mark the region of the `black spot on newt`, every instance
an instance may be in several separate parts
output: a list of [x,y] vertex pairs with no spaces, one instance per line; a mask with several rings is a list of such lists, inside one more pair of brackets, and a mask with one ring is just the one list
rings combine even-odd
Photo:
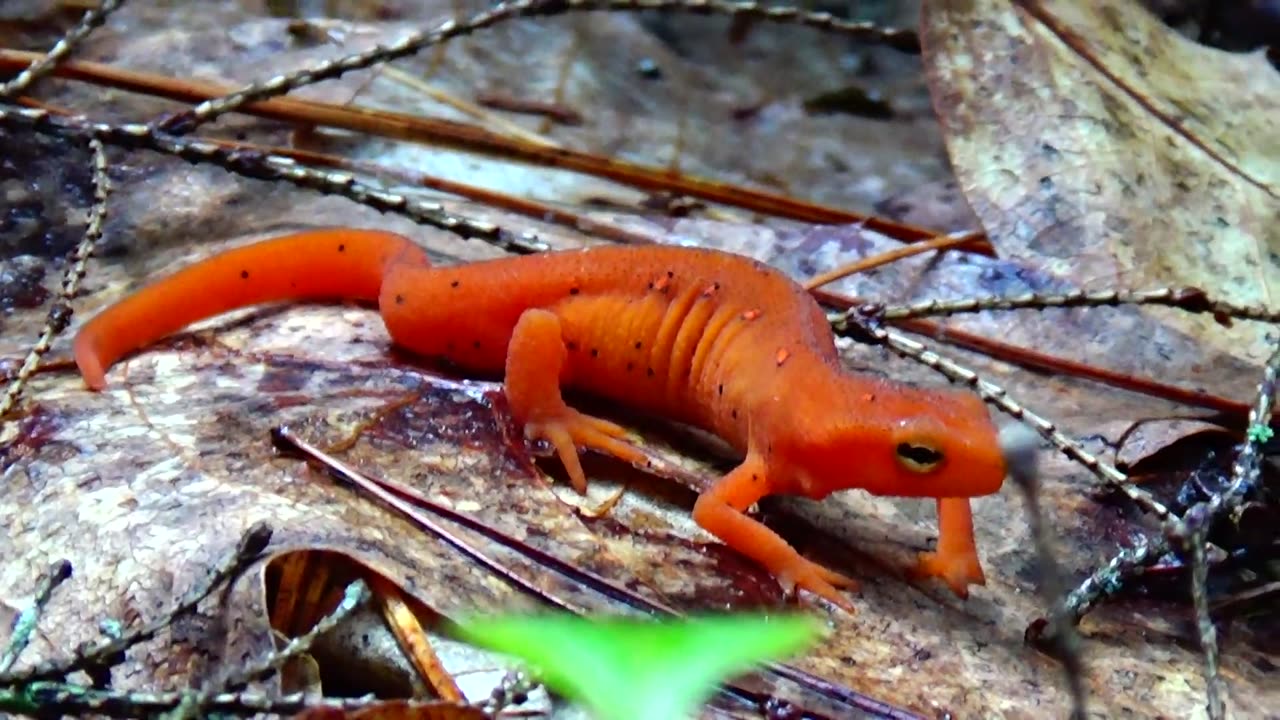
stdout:
[[731,412],[731,415],[733,419],[737,419],[738,417],[738,410],[734,408]]
[[655,375],[654,368],[650,367],[646,369],[646,374],[648,377],[652,377]]
[[398,306],[404,304],[405,300],[403,295],[397,294],[395,297],[395,302]]
[[718,388],[718,393],[719,395],[723,395],[724,391],[724,385],[719,383]]
[[575,351],[578,349],[578,345],[576,341],[569,340],[571,341],[566,341],[566,348],[570,351]]
[[599,350],[596,348],[592,348],[590,352],[590,353],[593,358],[597,358],[599,355]]
[[345,244],[340,244],[338,247],[338,252],[341,253],[345,252]]
[[638,350],[642,348],[642,342],[638,340],[634,342],[634,348]]
[[634,367],[634,362],[633,362],[628,361],[626,365],[626,371],[629,372],[633,371]]
[[460,286],[460,281],[458,280],[453,280],[450,284],[451,288],[456,288]]
[[479,350],[481,347],[481,342],[478,340],[474,341],[473,342],[473,349]]
[[581,292],[579,288],[572,288],[568,291],[570,295],[577,295]]
[[242,270],[240,273],[240,277],[243,279],[248,279],[249,277],[249,271],[247,270]]

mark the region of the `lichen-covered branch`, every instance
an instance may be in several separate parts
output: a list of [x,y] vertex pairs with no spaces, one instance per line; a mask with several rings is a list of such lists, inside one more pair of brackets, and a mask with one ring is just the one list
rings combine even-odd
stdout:
[[52,564],[39,581],[31,605],[20,612],[13,622],[11,640],[0,657],[0,677],[7,673],[17,659],[26,648],[38,624],[41,614],[53,591],[63,582],[71,576],[72,566],[67,560],[61,560]]
[[1273,323],[1280,322],[1280,313],[1261,306],[1240,306],[1212,298],[1199,288],[1163,288],[1151,290],[1131,291],[1126,290],[1080,291],[1057,294],[1030,293],[1014,296],[969,298],[949,301],[933,300],[908,305],[886,306],[877,309],[883,319],[890,321],[926,317],[939,317],[994,310],[1100,307],[1128,305],[1157,305],[1171,307],[1198,314],[1211,314],[1217,317]]
[[109,15],[124,4],[124,0],[103,0],[99,6],[86,12],[79,23],[60,39],[49,52],[34,62],[12,79],[0,86],[0,98],[9,99],[15,98],[24,92],[36,81],[52,72],[60,62],[66,59],[80,42],[105,22]]
[[[1227,488],[1189,510],[1184,518],[1170,517],[1166,522],[1164,534],[1138,540],[1133,546],[1122,550],[1090,576],[1066,597],[1063,605],[1073,621],[1078,621],[1103,599],[1118,592],[1123,586],[1124,579],[1153,562],[1171,549],[1171,539],[1189,538],[1200,533],[1195,527],[1208,526],[1215,519],[1236,509],[1257,482],[1260,470],[1261,444],[1270,438],[1277,378],[1280,374],[1280,349],[1276,350],[1267,363],[1254,405],[1250,412],[1245,440],[1233,465],[1232,479]],[[1202,646],[1206,652],[1206,672],[1209,679],[1209,704],[1214,707],[1222,695],[1218,683],[1216,664],[1216,635],[1208,616],[1206,595],[1203,608],[1197,607]],[[1203,582],[1205,570],[1197,571],[1193,569],[1193,582]],[[1193,588],[1193,602],[1197,602],[1194,595],[1205,590],[1202,584],[1199,589]],[[1198,562],[1193,552],[1191,564]],[[1195,528],[1188,524],[1189,520],[1194,521]],[[1203,554],[1202,541],[1198,553]]]
[[58,295],[50,308],[44,328],[0,398],[0,418],[7,417],[17,403],[30,378],[34,374],[56,338],[68,327],[73,313],[71,303],[77,295],[89,261],[101,236],[107,213],[107,202],[110,191],[107,154],[99,139],[90,139],[88,144],[92,152],[94,197],[82,239],[69,256],[67,269]]
[[[91,715],[126,718],[153,717],[160,713],[172,712],[183,705],[191,695],[190,691],[150,693],[90,688],[70,683],[49,681],[33,681],[10,686],[0,683],[0,712],[46,717]],[[280,697],[269,697],[246,692],[214,694],[204,699],[203,710],[208,714],[218,713],[245,716],[267,713],[278,715],[293,715],[307,709],[326,709],[349,712],[367,708],[380,702],[374,698],[322,698],[297,693]]]

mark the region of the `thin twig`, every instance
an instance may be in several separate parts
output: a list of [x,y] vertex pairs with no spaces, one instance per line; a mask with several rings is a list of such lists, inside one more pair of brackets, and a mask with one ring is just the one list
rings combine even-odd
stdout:
[[1274,602],[1280,598],[1280,580],[1275,580],[1268,582],[1263,582],[1258,585],[1229,593],[1213,602],[1210,607],[1210,612],[1216,616],[1229,615],[1237,615],[1248,610],[1249,606],[1274,607]]
[[10,81],[0,86],[0,98],[11,99],[23,93],[37,80],[53,71],[59,63],[66,59],[80,42],[104,23],[109,15],[123,5],[124,0],[103,0],[98,8],[91,9],[84,14],[81,20],[74,28],[61,38],[47,54],[35,61]]
[[[421,513],[409,502],[393,493],[344,462],[326,453],[300,437],[287,427],[283,426],[272,429],[272,441],[278,449],[299,454],[322,467],[334,478],[354,485],[361,490],[369,493],[507,582],[515,589],[537,599],[556,606],[560,610],[581,614],[585,612],[583,608],[550,594],[518,573],[513,572],[496,557],[482,550],[464,537]],[[626,593],[625,589],[619,587],[619,592]]]
[[38,624],[40,616],[54,589],[71,576],[72,570],[71,562],[60,560],[51,565],[39,581],[31,604],[19,613],[13,624],[13,629],[10,641],[0,658],[0,677],[8,672],[21,653],[25,650]]
[[846,264],[810,278],[804,284],[806,291],[822,287],[849,276],[879,267],[919,254],[932,251],[940,251],[983,240],[986,235],[981,231],[968,231],[954,235],[946,235],[900,247]]
[[285,181],[300,187],[327,194],[338,195],[380,211],[400,214],[420,223],[440,228],[465,238],[481,239],[505,250],[521,252],[541,252],[549,248],[532,233],[514,234],[495,225],[450,214],[439,204],[419,201],[363,183],[347,173],[317,171],[301,166],[291,160],[259,153],[230,150],[210,142],[172,136],[139,124],[112,124],[92,121],[82,117],[68,117],[37,109],[0,106],[0,125],[31,128],[36,131],[61,137],[95,138],[107,144],[136,149],[146,149],[178,157],[193,163],[208,163],[245,177],[263,180]]
[[89,261],[101,237],[107,212],[107,200],[111,190],[106,152],[99,140],[91,139],[89,143],[93,158],[92,175],[94,186],[94,198],[82,240],[71,253],[58,297],[54,301],[41,334],[26,356],[23,363],[0,398],[0,418],[7,417],[18,401],[30,378],[36,372],[44,355],[48,353],[54,340],[69,326],[73,312],[71,303],[77,295]]
[[1116,594],[1122,589],[1124,580],[1138,569],[1150,564],[1168,551],[1169,545],[1163,536],[1158,535],[1150,537],[1140,535],[1132,546],[1121,550],[1106,563],[1097,569],[1067,596],[1063,605],[1073,621],[1077,622],[1104,598]]
[[518,124],[494,113],[487,112],[484,108],[439,89],[414,75],[392,66],[381,68],[382,76],[405,86],[480,122],[482,126],[524,142],[558,148],[559,143],[529,130]]
[[1203,673],[1206,685],[1206,708],[1209,720],[1222,720],[1225,716],[1225,688],[1219,672],[1218,649],[1215,626],[1210,616],[1207,585],[1208,569],[1205,547],[1210,519],[1204,514],[1205,504],[1196,504],[1176,525],[1175,533],[1190,531],[1185,535],[1174,535],[1181,550],[1190,559],[1191,593],[1196,616],[1199,639],[1204,658]]
[[270,541],[272,531],[265,523],[256,523],[247,530],[231,557],[213,571],[205,583],[197,587],[172,609],[160,617],[116,638],[107,638],[79,649],[72,658],[48,661],[17,673],[0,674],[0,685],[14,685],[61,677],[80,669],[113,664],[113,659],[133,646],[151,639],[160,631],[170,626],[176,618],[189,612],[218,587],[255,561]]
[[444,665],[434,647],[415,609],[406,598],[405,592],[391,581],[375,573],[371,573],[366,579],[378,600],[379,609],[386,624],[392,631],[399,645],[416,670],[419,676],[430,688],[434,696],[449,702],[464,703],[466,698],[453,675]]
[[[1055,639],[1054,655],[1062,661],[1072,702],[1072,720],[1084,720],[1087,716],[1087,695],[1085,685],[1085,669],[1080,639],[1061,603],[1066,584],[1057,557],[1051,532],[1040,503],[1041,489],[1037,463],[1037,449],[1033,443],[1018,439],[1014,431],[1007,429],[1002,432],[1002,447],[1006,449],[1007,463],[1011,480],[1021,489],[1026,504],[1029,527],[1040,563],[1040,591],[1050,611],[1049,634]],[[1015,425],[1010,427],[1029,433],[1024,426]]]
[[914,304],[883,307],[880,312],[885,321],[925,317],[939,317],[993,310],[1035,309],[1114,306],[1127,305],[1155,305],[1166,306],[1197,314],[1212,314],[1218,317],[1274,323],[1280,322],[1280,313],[1260,306],[1241,306],[1210,298],[1200,288],[1189,287],[1132,291],[1120,290],[1094,291],[1079,291],[1057,294],[1030,293],[1016,296],[973,298],[950,301],[932,300]]

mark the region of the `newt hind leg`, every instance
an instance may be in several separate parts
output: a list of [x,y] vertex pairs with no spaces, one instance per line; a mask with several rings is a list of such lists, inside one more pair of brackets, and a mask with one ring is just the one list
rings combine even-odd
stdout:
[[541,309],[529,309],[521,315],[514,329],[507,351],[505,374],[505,393],[516,421],[523,427],[525,437],[531,440],[546,440],[554,447],[575,489],[581,493],[586,492],[586,479],[580,463],[578,445],[605,453],[628,462],[636,463],[644,461],[644,454],[621,439],[626,431],[614,423],[579,412],[565,404],[561,391],[562,376],[568,352],[563,338],[560,320],[554,313]]

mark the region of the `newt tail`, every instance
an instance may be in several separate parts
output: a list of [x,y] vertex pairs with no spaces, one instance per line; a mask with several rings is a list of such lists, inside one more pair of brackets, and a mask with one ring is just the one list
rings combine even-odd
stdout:
[[335,300],[377,302],[385,278],[393,265],[430,266],[425,252],[406,238],[386,232],[344,229],[307,231],[228,251],[146,286],[89,321],[77,335],[73,349],[75,360],[89,388],[99,391],[105,387],[105,369],[130,352],[150,344],[193,323],[233,310],[269,302]]

